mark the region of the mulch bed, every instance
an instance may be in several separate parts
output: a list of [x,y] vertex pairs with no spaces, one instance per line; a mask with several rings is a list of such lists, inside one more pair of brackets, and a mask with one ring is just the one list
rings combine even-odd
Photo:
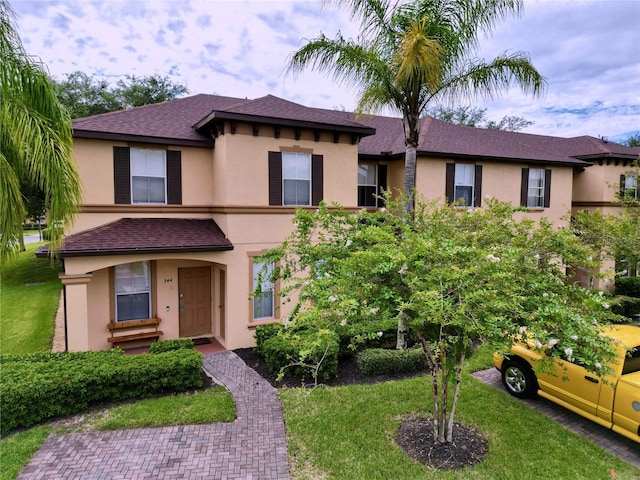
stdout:
[[[395,441],[409,456],[428,467],[443,470],[447,470],[473,466],[484,459],[488,451],[488,441],[473,428],[455,423],[453,429],[453,442],[449,444],[441,444],[435,441],[432,422],[428,419],[411,415],[403,420],[397,432]],[[354,358],[347,358],[339,360],[338,373],[336,377],[321,383],[327,386],[334,386],[379,383],[377,382],[402,379],[424,374],[409,373],[405,374],[370,376],[363,375],[358,369]],[[274,375],[270,374],[262,357],[256,354],[253,348],[233,350],[237,355],[244,360],[246,364],[266,379],[276,388],[308,386],[313,380],[300,377],[287,377],[281,382],[277,382]]]

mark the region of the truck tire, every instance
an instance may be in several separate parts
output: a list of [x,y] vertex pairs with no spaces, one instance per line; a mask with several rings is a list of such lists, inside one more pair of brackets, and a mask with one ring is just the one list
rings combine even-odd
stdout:
[[531,368],[519,362],[511,360],[504,360],[502,367],[502,382],[508,392],[512,395],[518,398],[530,398],[535,396],[537,392],[537,382],[534,374]]

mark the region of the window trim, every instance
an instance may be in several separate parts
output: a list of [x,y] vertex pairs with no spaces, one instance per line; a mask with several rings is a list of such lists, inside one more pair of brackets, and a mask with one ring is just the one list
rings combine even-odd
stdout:
[[[283,151],[268,151],[268,204],[271,206],[283,206],[282,171],[282,155]],[[324,166],[323,155],[314,154],[307,150],[299,150],[292,148],[285,151],[294,153],[311,153],[311,158],[311,206],[317,206],[323,199],[323,179],[324,175],[323,170]],[[296,208],[296,206],[291,205],[287,205],[288,208]],[[310,206],[298,206],[302,208]]]
[[[634,173],[628,174],[620,174],[620,195],[621,199],[625,199],[627,190],[634,190],[635,192],[631,199],[640,200],[640,181],[639,183],[640,176]],[[627,178],[634,178],[635,187],[627,187]]]
[[538,167],[535,167],[536,170],[544,170],[544,185],[542,206],[528,206],[529,184],[530,167],[522,168],[521,183],[521,192],[520,205],[531,210],[540,210],[550,208],[551,184],[552,170]]
[[[131,204],[140,205],[168,205],[168,173],[167,150],[147,148],[131,147],[129,151],[130,171],[130,180]],[[134,184],[133,165],[134,161],[133,152],[135,151],[141,152],[158,151],[163,152],[164,164],[163,166],[164,172],[162,176],[153,176],[149,175],[145,176],[135,176],[138,178],[162,178],[164,186],[163,196],[164,198],[162,202],[144,201],[134,201]]]
[[[130,147],[126,146],[113,146],[113,163],[114,175],[113,179],[114,195],[114,204],[119,205],[132,205]],[[162,149],[166,152],[165,157],[165,203],[137,203],[134,205],[151,205],[155,206],[170,205],[182,205],[182,184],[181,151]]]
[[[281,180],[282,184],[281,188],[282,192],[281,204],[284,206],[312,206],[312,197],[313,193],[312,184],[312,179],[313,175],[312,168],[312,153],[300,152],[283,151],[281,152],[282,170]],[[287,180],[302,181],[308,181],[308,203],[285,203],[286,192],[285,183]],[[309,177],[307,178],[291,178],[285,177],[285,155],[295,155],[296,161],[297,162],[299,157],[305,156],[307,161]]]
[[445,173],[445,195],[447,203],[451,205],[456,203],[455,192],[456,183],[455,181],[456,165],[473,165],[474,169],[472,196],[472,205],[464,206],[464,208],[474,208],[482,206],[482,188],[483,166],[475,163],[461,163],[447,163]]
[[[255,297],[250,294],[248,300],[248,326],[254,326],[269,323],[273,323],[279,321],[280,317],[281,298],[279,293],[280,289],[280,282],[278,279],[273,285],[273,290],[272,294],[273,302],[273,316],[269,317],[265,317],[255,318],[255,305],[254,303]],[[265,250],[250,252],[247,253],[249,261],[248,264],[248,278],[250,289],[250,293],[254,291],[255,287],[254,266],[258,257],[267,252],[266,248]]]
[[[130,262],[116,265],[109,268],[109,287],[110,311],[111,323],[125,323],[129,321],[134,321],[140,319],[122,320],[118,320],[117,312],[116,281],[115,271],[117,266],[122,265],[126,265],[139,262]],[[148,263],[149,281],[149,318],[153,318],[157,315],[156,308],[157,300],[156,296],[157,292],[157,284],[155,276],[156,268],[156,262],[152,260],[139,261]]]

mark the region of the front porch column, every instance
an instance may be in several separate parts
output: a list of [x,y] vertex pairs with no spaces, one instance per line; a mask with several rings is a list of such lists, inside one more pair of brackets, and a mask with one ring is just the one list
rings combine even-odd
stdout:
[[60,274],[59,276],[65,288],[65,326],[68,351],[85,351],[89,350],[88,304],[87,287],[93,276],[90,272],[89,274]]

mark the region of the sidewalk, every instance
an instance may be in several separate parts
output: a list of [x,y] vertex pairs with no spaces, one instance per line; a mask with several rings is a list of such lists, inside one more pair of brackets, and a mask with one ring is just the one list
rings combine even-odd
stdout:
[[151,428],[50,436],[17,478],[21,480],[49,479],[84,480],[201,479],[287,480],[289,476],[287,441],[282,409],[275,389],[231,351],[205,355],[203,365],[205,370],[217,382],[225,385],[234,396],[237,419],[231,423]]

